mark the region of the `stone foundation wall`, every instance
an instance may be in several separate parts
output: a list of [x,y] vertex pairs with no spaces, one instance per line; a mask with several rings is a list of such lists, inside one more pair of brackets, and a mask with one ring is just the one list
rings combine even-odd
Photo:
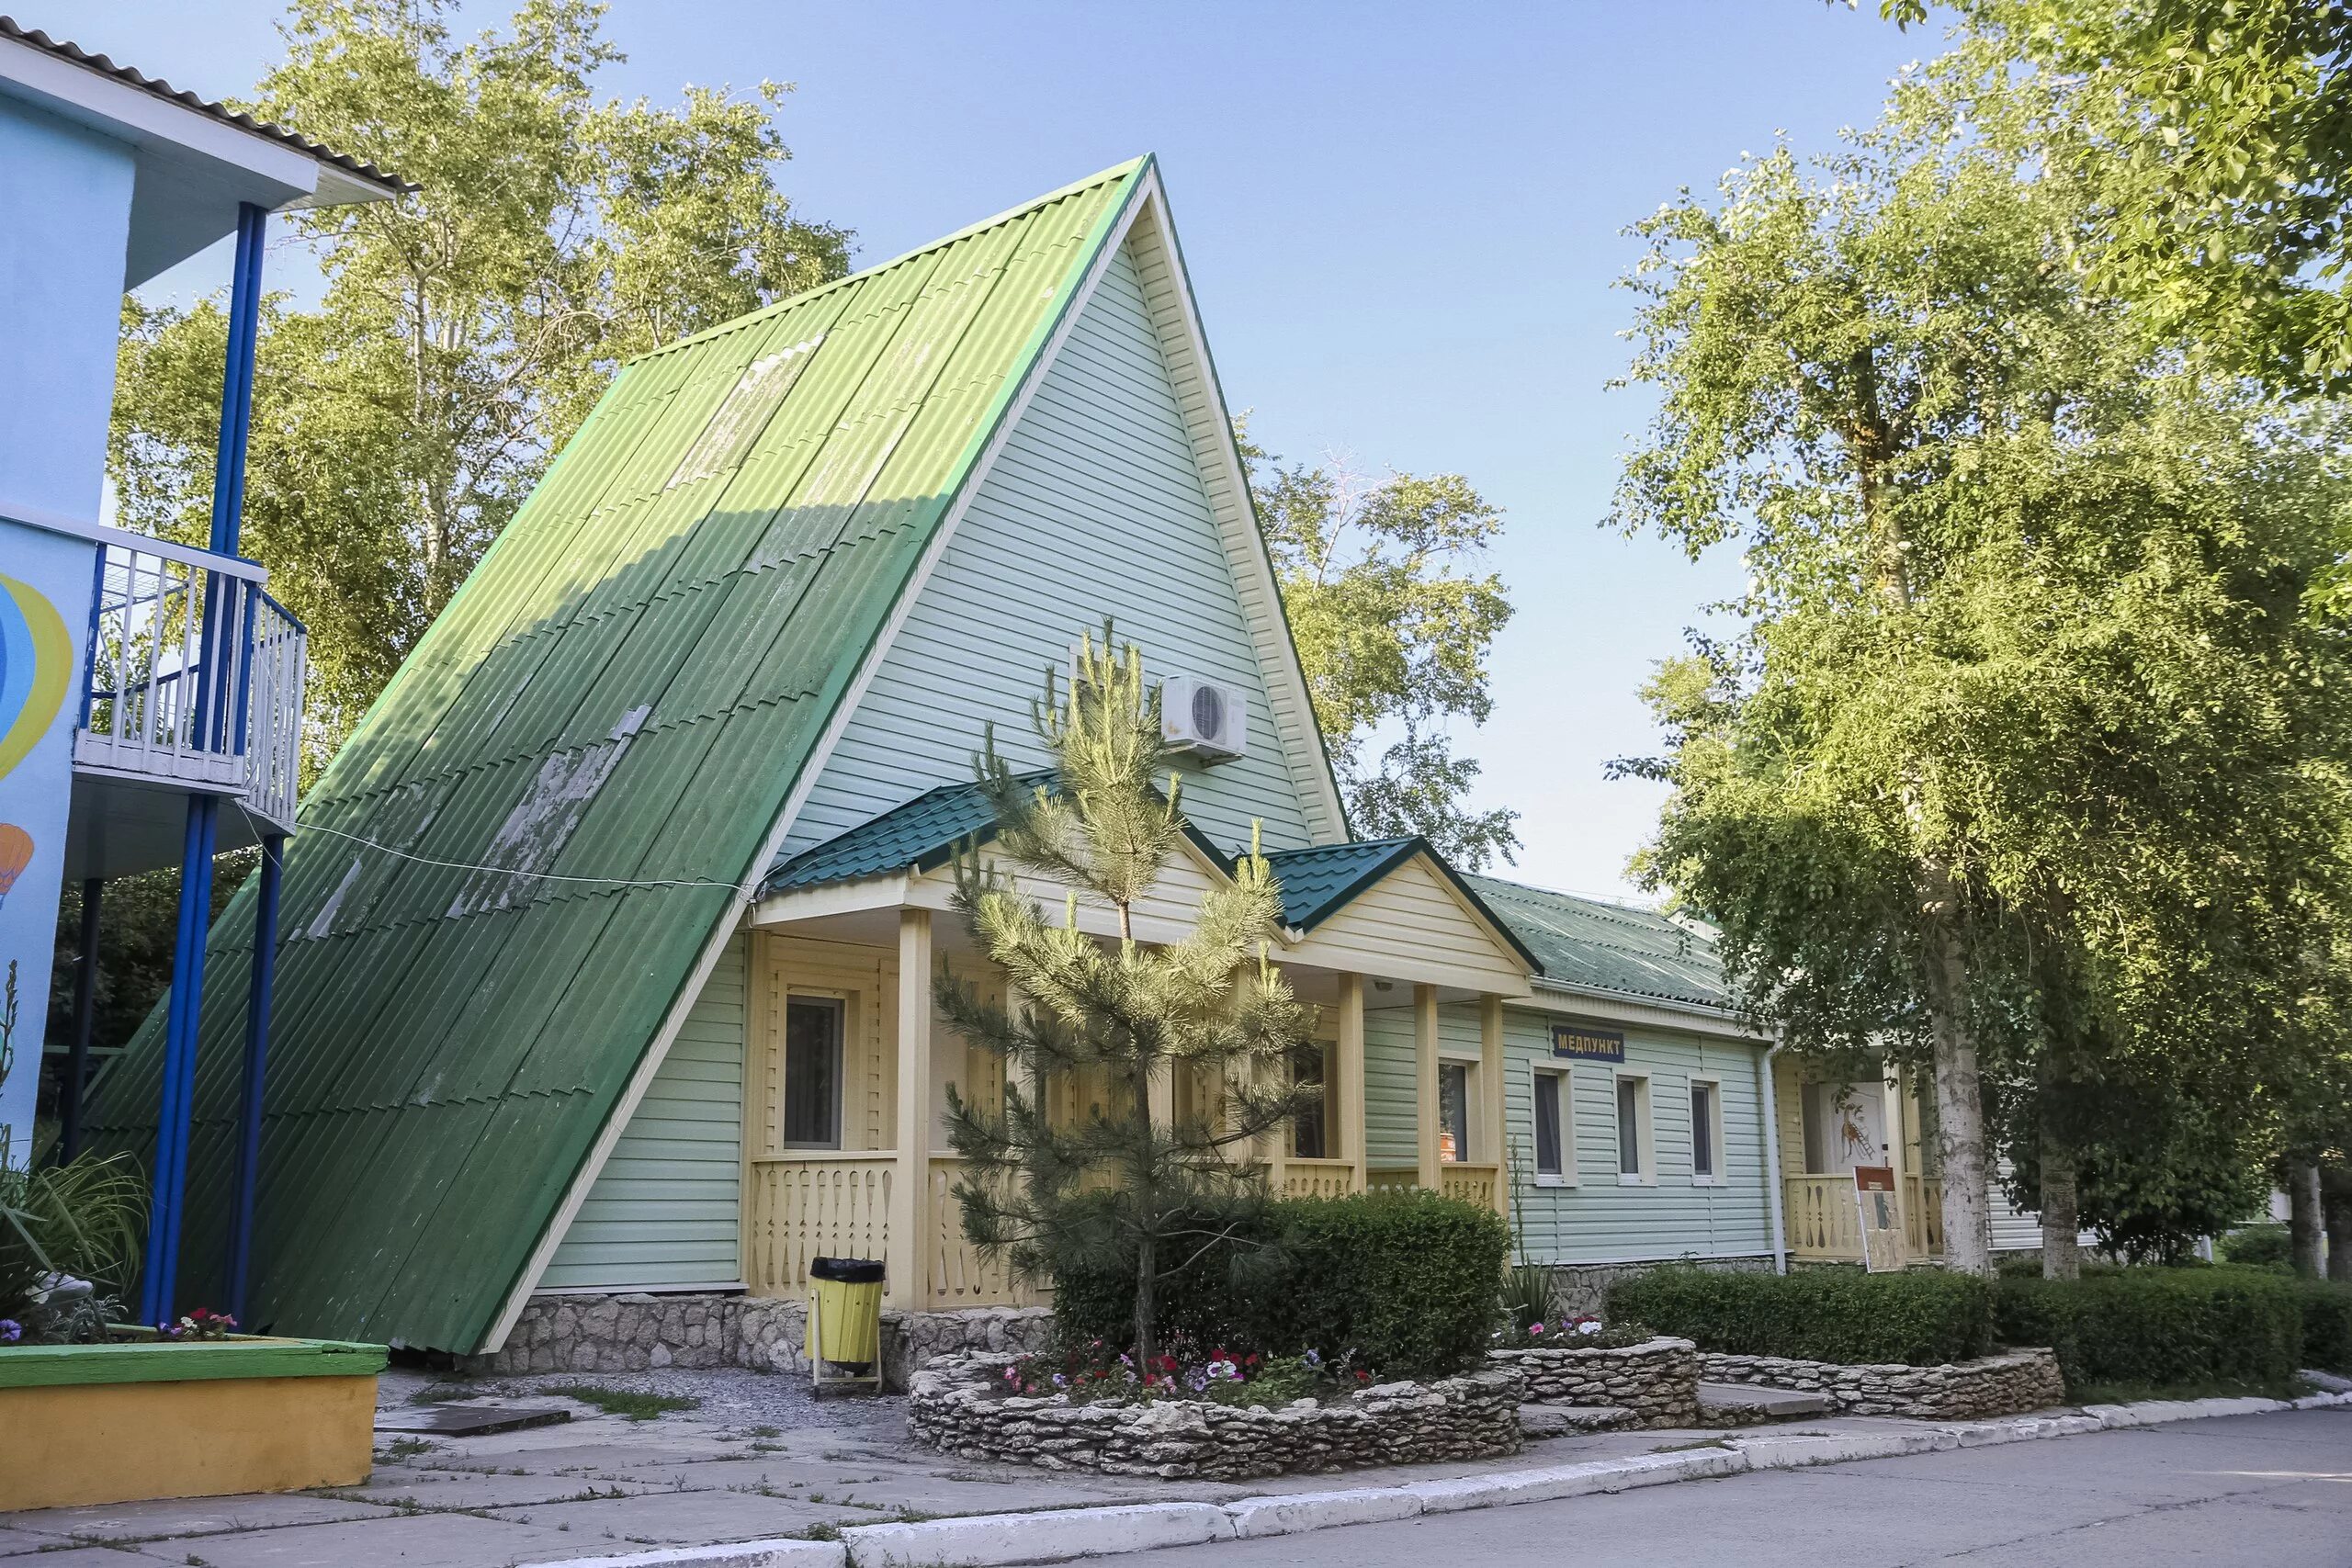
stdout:
[[1850,1365],[1779,1358],[1703,1354],[1699,1359],[1699,1375],[1711,1382],[1762,1384],[1825,1394],[1839,1414],[1966,1419],[2023,1413],[2063,1404],[2065,1392],[2053,1352],[2047,1348],[2015,1349],[1967,1362],[1927,1367],[1898,1365]]
[[[467,1371],[484,1376],[541,1372],[621,1372],[669,1368],[742,1367],[806,1376],[805,1304],[797,1300],[695,1293],[540,1296],[530,1302],[500,1351],[466,1359]],[[882,1313],[882,1348],[886,1388],[903,1392],[912,1372],[934,1359],[970,1352],[1019,1353],[1044,1349],[1051,1338],[1051,1311],[1041,1308],[978,1308],[947,1313]]]
[[[1618,1280],[1642,1274],[1661,1266],[1658,1262],[1611,1264],[1557,1264],[1549,1267],[1557,1308],[1566,1314],[1604,1315],[1606,1292],[1610,1284]],[[1676,1266],[1690,1265],[1704,1269],[1732,1272],[1772,1272],[1772,1258],[1768,1255],[1755,1257],[1674,1259]]]
[[919,1440],[961,1458],[1018,1461],[1048,1470],[1229,1480],[1384,1464],[1419,1463],[1510,1455],[1520,1451],[1522,1378],[1515,1369],[1498,1367],[1436,1382],[1379,1384],[1342,1401],[1301,1400],[1280,1408],[1230,1406],[1193,1400],[1071,1404],[1065,1396],[1031,1398],[999,1393],[1001,1358],[978,1354],[936,1359],[913,1376],[909,1404],[909,1433]]
[[1618,1348],[1543,1348],[1495,1350],[1488,1353],[1489,1362],[1515,1369],[1525,1380],[1525,1399],[1530,1402],[1594,1406],[1622,1406],[1633,1414],[1628,1426],[1642,1427],[1690,1427],[1698,1422],[1699,1355],[1692,1341],[1662,1336],[1640,1345]]

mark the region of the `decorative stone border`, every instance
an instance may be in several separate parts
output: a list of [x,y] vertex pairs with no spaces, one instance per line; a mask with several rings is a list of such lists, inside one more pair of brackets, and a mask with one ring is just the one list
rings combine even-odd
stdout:
[[1488,1361],[1516,1369],[1525,1378],[1527,1402],[1623,1408],[1632,1414],[1623,1426],[1637,1427],[1690,1427],[1698,1423],[1699,1355],[1691,1340],[1660,1336],[1639,1345],[1616,1348],[1551,1348],[1490,1350]]
[[1001,1356],[971,1354],[934,1360],[914,1375],[910,1392],[909,1431],[915,1439],[959,1457],[1027,1463],[1040,1468],[1181,1478],[1231,1480],[1360,1466],[1479,1459],[1517,1453],[1521,1442],[1518,1416],[1524,1382],[1515,1369],[1498,1367],[1426,1384],[1403,1382],[1376,1385],[1341,1401],[1299,1400],[1277,1409],[1190,1401],[1070,1403],[1066,1395],[1023,1397],[1001,1393]]
[[1894,1364],[1850,1365],[1781,1358],[1703,1354],[1699,1357],[1699,1375],[1710,1382],[1762,1384],[1818,1393],[1829,1399],[1837,1413],[1861,1416],[1892,1416],[1937,1419],[1974,1419],[2050,1408],[2064,1404],[2065,1387],[2052,1349],[2023,1348],[1965,1362],[1920,1367]]
[[[626,1372],[664,1368],[741,1367],[805,1375],[805,1303],[776,1298],[695,1293],[540,1296],[529,1303],[500,1351],[466,1359],[468,1372],[492,1376],[545,1372]],[[881,1316],[885,1387],[903,1392],[911,1372],[937,1358],[974,1351],[1019,1354],[1043,1349],[1051,1337],[1052,1317],[1048,1309],[998,1307],[943,1313],[885,1312]]]

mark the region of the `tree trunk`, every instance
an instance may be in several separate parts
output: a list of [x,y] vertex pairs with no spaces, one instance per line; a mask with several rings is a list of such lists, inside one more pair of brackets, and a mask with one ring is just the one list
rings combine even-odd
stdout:
[[2333,1281],[2352,1283],[2352,1173],[2339,1168],[2323,1174],[2323,1198],[2324,1227],[2326,1239],[2326,1277]]
[[2306,1278],[2319,1278],[2322,1271],[2322,1211],[2319,1171],[2315,1163],[2290,1163],[2286,1168],[2286,1185],[2290,1204],[2290,1257],[2295,1274]]
[[1947,877],[1931,866],[1922,875],[1928,887],[1930,1005],[1934,1035],[1933,1074],[1937,1111],[1946,1268],[1989,1278],[1993,1273],[1988,1212],[1989,1179],[1977,1049],[1966,1019],[1967,973],[1959,938],[1950,924],[1949,913],[1956,904]]
[[2039,1139],[2041,1224],[2044,1279],[2075,1280],[2080,1276],[2078,1193],[2075,1152],[2064,1136],[2052,1129],[2045,1114]]

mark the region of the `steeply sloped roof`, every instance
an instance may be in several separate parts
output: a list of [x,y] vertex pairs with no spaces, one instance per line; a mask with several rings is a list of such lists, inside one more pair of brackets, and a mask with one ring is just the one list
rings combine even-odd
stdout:
[[1484,897],[1487,907],[1542,959],[1544,978],[1554,985],[1616,994],[1631,998],[1724,1010],[1733,1005],[1712,942],[1657,911],[1562,894],[1491,877],[1473,875],[1467,879]]
[[[779,816],[913,572],[1148,175],[1138,160],[901,258],[659,351],[628,366],[311,794],[287,864],[253,1319],[278,1329],[470,1351],[484,1342],[704,953],[773,854]],[[194,1300],[220,1248],[252,920],[248,888],[209,944],[184,1279]],[[154,1017],[98,1089],[91,1116],[107,1145],[143,1150],[153,1135],[162,1032]]]

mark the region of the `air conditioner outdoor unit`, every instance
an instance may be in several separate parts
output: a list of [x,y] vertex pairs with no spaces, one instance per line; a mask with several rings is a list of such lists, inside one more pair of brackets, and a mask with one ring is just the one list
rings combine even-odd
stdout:
[[1193,677],[1170,675],[1162,685],[1163,736],[1174,750],[1191,752],[1208,763],[1238,758],[1246,754],[1248,726],[1248,698],[1242,689]]

